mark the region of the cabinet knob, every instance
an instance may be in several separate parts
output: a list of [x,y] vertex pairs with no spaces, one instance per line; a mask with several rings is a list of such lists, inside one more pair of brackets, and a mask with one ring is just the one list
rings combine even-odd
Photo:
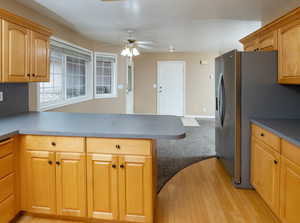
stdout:
[[113,163],[112,168],[116,168],[116,165],[114,164]]
[[30,74],[28,72],[27,76],[30,77]]
[[52,161],[50,159],[48,162],[49,165],[52,165]]
[[274,164],[278,164],[278,161],[276,160],[274,160]]
[[264,137],[264,133],[259,134],[263,137]]
[[33,72],[32,76],[35,77],[35,74]]
[[56,161],[56,165],[60,165],[60,162],[58,161]]
[[120,149],[120,145],[116,145],[116,148],[119,149]]
[[51,142],[51,143],[52,146],[56,146],[56,143],[55,142]]
[[120,168],[125,168],[124,164],[122,164],[121,163]]

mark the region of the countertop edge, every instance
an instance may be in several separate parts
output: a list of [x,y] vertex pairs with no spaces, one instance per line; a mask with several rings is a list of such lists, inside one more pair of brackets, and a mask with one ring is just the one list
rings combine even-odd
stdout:
[[299,147],[300,147],[300,141],[294,139],[284,134],[277,130],[276,130],[269,126],[263,123],[258,120],[252,120],[254,119],[250,120],[250,122],[259,126],[269,131],[283,139]]

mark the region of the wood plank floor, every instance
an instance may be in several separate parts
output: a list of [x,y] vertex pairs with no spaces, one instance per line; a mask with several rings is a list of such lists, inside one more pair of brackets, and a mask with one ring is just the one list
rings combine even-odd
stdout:
[[[156,223],[241,223],[278,223],[277,219],[273,216],[271,212],[255,191],[251,190],[239,190],[233,187],[228,176],[217,159],[213,158],[195,164],[183,170],[170,180],[158,195],[157,219]],[[28,217],[24,216],[16,222],[21,223],[70,223],[70,221],[62,221]]]

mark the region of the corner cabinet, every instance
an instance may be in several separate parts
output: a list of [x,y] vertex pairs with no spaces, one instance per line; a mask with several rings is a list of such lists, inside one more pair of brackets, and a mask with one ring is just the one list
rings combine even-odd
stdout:
[[251,34],[240,40],[240,41],[244,46],[244,51],[265,51],[278,50],[278,83],[283,84],[300,84],[300,50],[299,52],[300,44],[300,6],[294,10],[290,12],[271,23],[265,26]]
[[49,38],[52,33],[48,29],[23,18],[12,14],[0,8],[1,34],[1,46],[0,50],[1,54],[1,61],[2,65],[1,67],[0,82],[6,82],[10,83],[19,82],[45,82],[49,81],[49,70],[50,66],[49,47]]
[[[265,130],[254,125],[252,125],[252,135],[251,158],[251,184],[260,195],[266,203],[272,210],[282,223],[298,223],[300,218],[299,206],[300,198],[300,147],[294,145]],[[257,132],[257,129],[261,130],[264,140],[258,138],[254,133]],[[274,139],[276,138],[280,139],[280,145],[278,149],[274,147]]]

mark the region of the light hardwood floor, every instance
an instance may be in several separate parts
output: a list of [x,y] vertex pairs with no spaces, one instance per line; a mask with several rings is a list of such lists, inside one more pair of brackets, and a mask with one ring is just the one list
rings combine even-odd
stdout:
[[[277,219],[273,216],[271,212],[256,192],[252,190],[243,190],[234,188],[231,183],[230,179],[217,159],[213,158],[195,164],[183,170],[170,180],[158,195],[157,219],[156,223],[241,223],[278,223]],[[68,221],[60,221],[37,218],[26,216],[17,221],[17,223],[71,223]]]

